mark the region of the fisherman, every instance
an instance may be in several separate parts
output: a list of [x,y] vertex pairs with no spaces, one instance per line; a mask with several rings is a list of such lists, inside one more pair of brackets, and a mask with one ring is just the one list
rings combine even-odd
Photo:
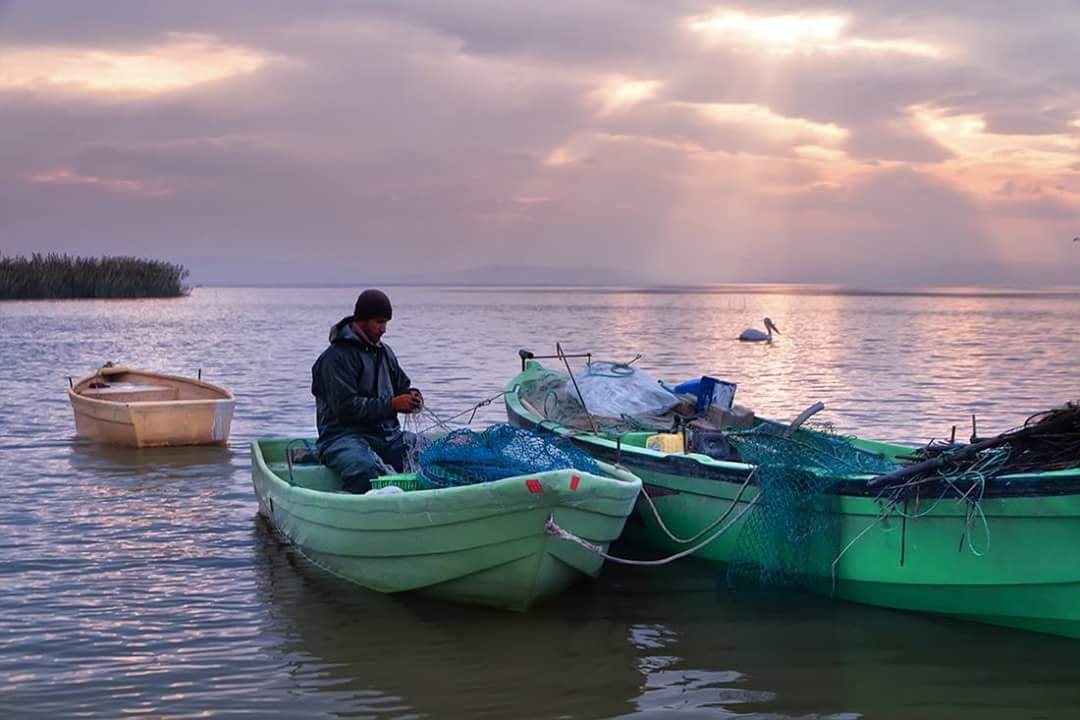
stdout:
[[371,490],[371,479],[381,475],[404,471],[406,439],[397,417],[398,413],[414,413],[422,409],[423,399],[419,389],[414,389],[390,347],[380,342],[392,317],[392,306],[386,294],[376,289],[365,289],[357,299],[353,314],[336,323],[330,330],[328,346],[312,366],[312,392],[316,399],[318,436],[317,449],[322,463],[340,473],[345,492],[360,494]]

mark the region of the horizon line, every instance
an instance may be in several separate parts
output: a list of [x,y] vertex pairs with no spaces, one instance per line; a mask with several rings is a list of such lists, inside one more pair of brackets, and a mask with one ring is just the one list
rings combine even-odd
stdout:
[[527,285],[519,283],[454,283],[381,282],[375,281],[366,283],[325,282],[239,283],[196,283],[190,288],[289,288],[308,289],[331,288],[355,288],[375,285],[385,287],[442,289],[465,292],[493,289],[515,292],[554,292],[565,290],[584,293],[606,294],[708,294],[723,295],[754,294],[766,295],[777,294],[867,296],[1029,297],[1080,297],[1080,285],[1039,288],[1002,285],[927,286],[923,287],[871,288],[822,283],[720,283],[716,285],[686,284],[660,284],[536,283]]

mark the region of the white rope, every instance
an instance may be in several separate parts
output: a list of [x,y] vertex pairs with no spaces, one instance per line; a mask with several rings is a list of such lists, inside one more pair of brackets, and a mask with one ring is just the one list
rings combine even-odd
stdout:
[[834,559],[830,565],[831,585],[831,595],[836,596],[837,576],[837,568],[840,561],[851,547],[878,524],[884,521],[889,511],[888,509],[884,509],[875,518],[844,547]]
[[554,536],[574,543],[601,556],[606,560],[622,564],[641,566],[657,566],[666,564],[690,555],[705,547],[717,539],[738,522],[753,506],[759,498],[755,497],[738,514],[706,540],[699,544],[668,557],[656,560],[636,560],[615,556],[605,552],[602,548],[579,537],[559,526],[555,522],[551,515],[545,525],[545,531]]
[[693,542],[724,521],[739,503],[757,468],[756,466],[746,478],[726,511],[696,534],[688,538],[681,538],[673,534],[663,521],[659,512],[645,488],[642,489],[642,494],[653,513],[658,525],[671,540],[681,544]]

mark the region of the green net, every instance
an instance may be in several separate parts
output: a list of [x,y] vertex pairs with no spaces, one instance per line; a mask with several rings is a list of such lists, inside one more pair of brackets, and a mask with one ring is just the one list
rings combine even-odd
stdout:
[[829,594],[832,590],[832,564],[842,550],[840,516],[836,507],[837,497],[830,492],[840,481],[851,476],[873,474],[895,469],[895,464],[880,455],[857,448],[848,439],[828,432],[800,429],[786,436],[786,426],[764,422],[751,430],[727,432],[727,439],[743,462],[756,466],[752,480],[759,498],[745,518],[726,572],[728,584],[735,589],[755,590],[798,589]]
[[[742,462],[756,467],[750,483],[758,499],[745,516],[725,575],[730,587],[749,590],[799,589],[831,593],[833,563],[841,551],[841,523],[833,491],[840,481],[858,476],[865,478],[894,470],[898,466],[882,455],[859,448],[850,439],[822,429],[800,429],[793,431],[786,425],[765,421],[743,430],[703,423],[690,408],[677,408],[665,416],[639,416],[605,417],[593,414],[591,419],[600,434],[615,436],[634,431],[668,431],[680,427],[686,428],[690,451],[726,461]],[[591,421],[565,374],[544,370],[520,387],[519,396],[540,416],[565,427],[588,431]]]

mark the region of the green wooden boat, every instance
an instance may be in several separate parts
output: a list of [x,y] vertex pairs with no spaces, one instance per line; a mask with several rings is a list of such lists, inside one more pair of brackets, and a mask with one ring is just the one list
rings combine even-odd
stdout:
[[[886,607],[925,612],[1080,639],[1080,467],[1066,470],[1001,476],[987,486],[978,506],[985,520],[972,521],[970,505],[954,498],[905,508],[905,512],[890,510],[865,478],[848,478],[827,495],[826,511],[838,519],[837,555],[824,563],[832,576],[822,579],[838,598]],[[629,432],[613,437],[568,428],[543,417],[535,405],[523,400],[521,389],[552,372],[533,359],[506,387],[505,403],[509,421],[518,427],[543,429],[572,438],[575,444],[596,459],[619,463],[640,477],[664,524],[673,534],[685,538],[710,525],[738,499],[733,517],[739,517],[757,493],[752,480],[740,498],[738,494],[754,467],[694,453],[667,453],[644,447],[650,432]],[[635,520],[627,524],[627,536],[658,551],[675,552],[688,548],[663,532],[648,504],[639,502]],[[694,555],[723,565],[732,562],[744,518]],[[895,459],[912,451],[910,447],[855,439],[855,446]]]
[[629,472],[601,463],[605,477],[574,470],[559,470],[474,485],[432,490],[419,490],[415,474],[383,477],[379,485],[393,484],[407,491],[393,494],[355,495],[342,492],[339,476],[325,466],[290,464],[286,456],[289,439],[260,439],[251,444],[253,481],[260,512],[305,556],[328,571],[370,589],[385,593],[418,592],[458,602],[522,611],[561,593],[579,576],[597,576],[604,560],[594,553],[546,532],[549,517],[559,526],[604,548],[619,537],[641,488],[641,481]]

